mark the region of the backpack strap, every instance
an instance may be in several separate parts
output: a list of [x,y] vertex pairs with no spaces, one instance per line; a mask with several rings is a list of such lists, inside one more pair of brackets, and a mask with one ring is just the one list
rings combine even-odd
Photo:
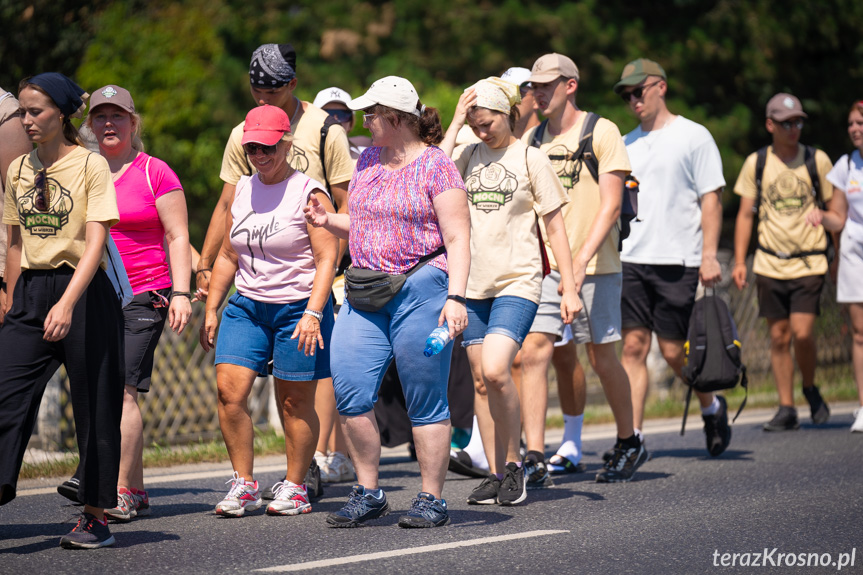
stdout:
[[598,173],[599,165],[592,146],[594,129],[600,117],[598,114],[589,111],[584,122],[581,137],[580,147],[573,155],[573,159],[578,159],[580,156],[594,180],[598,182]]
[[759,149],[756,154],[755,176],[756,192],[756,199],[752,209],[755,214],[758,214],[760,206],[762,194],[763,173],[765,168],[768,149],[768,147],[766,146]]
[[330,185],[327,176],[325,154],[326,140],[329,129],[332,125],[339,123],[333,116],[328,115],[322,126],[320,132],[319,154],[324,182],[322,182],[326,187],[326,192],[331,193]]
[[814,196],[819,208],[824,210],[825,204],[822,194],[820,183],[820,179],[817,168],[815,157],[816,149],[812,146],[805,146],[804,155],[804,160],[811,182],[813,196]]
[[540,148],[548,122],[548,120],[546,119],[541,122],[539,126],[535,129],[530,142],[530,147]]

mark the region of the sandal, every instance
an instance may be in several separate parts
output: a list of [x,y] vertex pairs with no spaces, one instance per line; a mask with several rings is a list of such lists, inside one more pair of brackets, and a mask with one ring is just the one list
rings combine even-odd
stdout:
[[574,463],[566,457],[558,454],[555,454],[548,460],[547,465],[548,470],[552,475],[556,475],[576,473],[582,473],[586,471],[586,467],[584,463],[580,462],[577,464]]

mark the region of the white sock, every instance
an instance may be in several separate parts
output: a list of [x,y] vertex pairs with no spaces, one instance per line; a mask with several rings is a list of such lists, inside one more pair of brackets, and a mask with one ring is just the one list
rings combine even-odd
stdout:
[[489,466],[484,449],[476,415],[473,418],[473,424],[470,441],[464,450],[471,458],[473,466],[483,470],[488,470]]
[[701,408],[702,415],[708,416],[713,415],[717,413],[721,406],[720,402],[719,402],[717,397],[714,395],[713,401],[710,406],[705,408]]
[[581,437],[584,415],[573,416],[564,414],[564,432],[562,442],[556,453],[568,459],[574,464],[578,464],[582,456],[582,442]]
[[639,439],[639,440],[643,442],[644,440],[644,436],[641,430],[636,428],[634,429],[634,433]]

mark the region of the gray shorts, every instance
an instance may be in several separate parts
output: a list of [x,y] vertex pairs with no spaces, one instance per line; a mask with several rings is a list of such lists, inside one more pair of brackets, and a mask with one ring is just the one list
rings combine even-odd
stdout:
[[[622,273],[615,274],[587,275],[580,294],[584,307],[572,325],[573,340],[577,343],[610,343],[621,339],[621,318],[620,303],[622,280]],[[560,315],[561,296],[557,292],[560,281],[560,273],[553,270],[543,279],[540,305],[530,331],[554,335],[557,341],[561,340],[564,333],[564,324]]]

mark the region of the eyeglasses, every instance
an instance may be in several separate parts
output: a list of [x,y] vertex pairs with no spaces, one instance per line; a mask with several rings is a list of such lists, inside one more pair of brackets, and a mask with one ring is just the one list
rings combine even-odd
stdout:
[[778,124],[785,130],[791,130],[794,126],[800,131],[804,126],[804,122],[802,119],[798,119],[794,121],[785,121],[779,122],[774,120],[774,122]]
[[363,114],[363,124],[367,124],[371,122],[371,120],[378,114]]
[[641,99],[644,93],[648,88],[653,86],[661,82],[663,80],[658,80],[652,83],[642,86],[637,87],[631,91],[625,91],[620,94],[621,98],[628,104],[633,96],[637,99]]
[[48,181],[45,169],[37,171],[35,181],[36,193],[34,197],[34,206],[38,211],[45,212],[48,210],[50,203],[50,193],[48,187]]
[[257,155],[260,150],[267,155],[273,155],[276,151],[278,145],[264,145],[256,143],[250,143],[242,145],[246,154],[250,156]]
[[353,112],[349,110],[335,109],[329,109],[325,110],[328,115],[336,119],[340,123],[345,123],[350,122],[353,118]]

